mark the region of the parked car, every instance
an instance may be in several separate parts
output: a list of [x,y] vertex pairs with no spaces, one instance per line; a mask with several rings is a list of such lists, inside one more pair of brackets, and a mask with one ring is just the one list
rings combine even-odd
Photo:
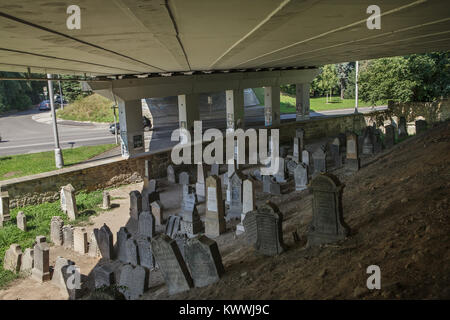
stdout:
[[[152,125],[151,120],[148,118],[144,116],[143,119],[143,125],[144,131],[148,131],[151,129]],[[112,123],[109,127],[109,130],[111,134],[115,134],[115,130],[114,126],[116,125],[117,131],[117,133],[120,133],[120,125],[118,121],[116,124]]]
[[51,109],[50,106],[50,102],[49,100],[46,100],[42,101],[39,105],[38,109],[41,111],[49,110]]

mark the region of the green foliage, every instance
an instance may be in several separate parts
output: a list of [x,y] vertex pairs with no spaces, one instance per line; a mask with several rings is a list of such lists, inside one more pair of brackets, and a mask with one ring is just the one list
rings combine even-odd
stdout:
[[[11,220],[4,223],[4,227],[0,229],[0,256],[2,261],[0,263],[0,287],[3,287],[11,281],[19,276],[10,271],[3,270],[3,257],[11,244],[16,243],[21,246],[22,251],[33,246],[36,236],[42,235],[47,237],[47,242],[50,242],[50,221],[53,216],[61,216],[66,225],[69,223],[68,217],[61,211],[59,202],[57,202],[38,204],[40,205],[32,205],[21,208],[16,208],[11,210]],[[95,191],[90,193],[82,192],[76,195],[77,208],[79,212],[79,217],[74,221],[70,221],[70,225],[79,225],[88,220],[90,216],[94,215],[102,211],[99,206],[102,202],[102,191]],[[17,228],[16,216],[19,211],[23,211],[27,219],[27,231],[25,232]]]
[[[44,82],[30,81],[25,81],[5,80],[0,82],[0,112],[4,112],[12,110],[24,110],[39,102],[41,97],[40,94],[43,92]],[[0,72],[0,76],[5,77],[25,78],[24,74],[8,72]]]
[[82,121],[105,122],[114,122],[113,112],[111,107],[114,103],[110,100],[97,94],[93,94],[86,97],[80,98],[64,108],[63,110],[57,110],[57,116],[62,119],[69,120]]
[[[83,92],[82,89],[81,82],[75,81],[61,81],[62,93],[65,99],[68,103],[72,103],[78,100],[88,96],[92,94],[93,93],[89,91],[87,92]],[[56,91],[54,92],[59,94],[59,90],[58,86],[55,86],[54,90]],[[60,77],[63,79],[68,79],[71,77],[69,76],[64,76],[64,75]]]

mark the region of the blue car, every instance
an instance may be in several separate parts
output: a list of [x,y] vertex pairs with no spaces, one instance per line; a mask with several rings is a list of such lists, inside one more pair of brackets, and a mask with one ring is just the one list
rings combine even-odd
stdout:
[[52,109],[50,107],[50,102],[49,100],[45,100],[40,103],[38,108],[40,111],[44,111]]

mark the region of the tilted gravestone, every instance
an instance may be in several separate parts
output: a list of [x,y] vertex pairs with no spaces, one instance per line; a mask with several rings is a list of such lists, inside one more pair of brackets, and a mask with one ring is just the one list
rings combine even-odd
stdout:
[[181,222],[180,224],[181,218],[181,217],[174,215],[170,215],[172,216],[169,216],[166,226],[165,234],[171,238],[173,239],[173,238],[176,233],[180,232],[180,228]]
[[97,266],[94,269],[95,288],[101,288],[105,286],[108,287],[114,284],[115,284],[115,276],[114,269],[111,265],[111,264],[108,263],[103,265]]
[[416,120],[415,123],[416,130],[416,134],[419,134],[427,130],[427,122],[424,120]]
[[104,191],[102,195],[103,195],[103,199],[102,208],[106,210],[110,209],[111,207],[111,197],[108,191]]
[[140,212],[142,212],[142,196],[140,192],[136,190],[129,192],[130,204],[130,217],[135,220],[138,220]]
[[230,202],[226,217],[227,220],[234,218],[240,218],[242,211],[242,204],[243,198],[242,200],[243,195],[242,184],[245,177],[240,171],[236,170],[231,177],[229,182],[230,198]]
[[216,242],[203,235],[187,240],[185,250],[185,260],[191,274],[193,281],[195,287],[202,287],[207,286],[218,281],[224,273],[224,269],[220,253]]
[[96,234],[98,233],[98,229],[96,227],[91,233],[89,237],[89,241],[88,256],[93,257],[100,257],[101,255],[98,245],[97,241],[97,237]]
[[308,168],[305,164],[301,163],[299,164],[298,164],[294,172],[295,190],[297,191],[301,191],[307,189],[308,181]]
[[173,240],[175,240],[176,243],[178,247],[183,258],[184,260],[185,258],[185,249],[188,238],[189,239],[187,235],[183,233],[179,232],[174,235]]
[[149,269],[153,269],[155,267],[155,263],[153,254],[151,250],[151,238],[149,237],[145,237],[139,236],[136,240],[137,245],[138,249],[139,261],[139,265],[143,266]]
[[85,254],[88,253],[88,236],[87,231],[85,228],[81,227],[78,227],[74,228],[74,251],[81,254]]
[[185,262],[175,241],[166,235],[159,235],[151,240],[152,250],[156,261],[161,270],[170,295],[186,291],[193,287],[193,281],[187,267]]
[[34,263],[32,271],[32,278],[40,282],[44,282],[45,281],[50,280],[49,257],[49,253],[50,249],[46,241],[45,242],[45,237],[36,238],[36,243],[33,249],[34,251]]
[[75,191],[74,187],[70,184],[67,185],[62,187],[61,190],[60,194],[61,208],[64,213],[66,213],[69,218],[69,220],[73,221],[77,218],[78,214],[76,202]]
[[54,244],[59,246],[63,245],[64,238],[63,237],[63,233],[62,229],[64,225],[64,223],[63,219],[59,216],[53,216],[51,220],[50,227],[50,239]]
[[124,296],[128,300],[137,300],[142,297],[147,287],[148,287],[149,275],[148,271],[142,266],[138,266],[124,265],[121,270],[119,284],[119,290]]
[[312,155],[314,164],[314,168],[313,177],[321,173],[326,172],[327,172],[327,154],[326,145],[323,145],[317,149]]
[[26,232],[27,230],[27,224],[26,217],[23,211],[19,211],[16,217],[17,227],[21,230]]
[[345,223],[343,218],[342,203],[342,193],[344,186],[338,179],[337,177],[331,174],[322,174],[317,177],[311,182],[310,187],[313,193],[313,217],[307,234],[308,242],[308,246],[313,246],[322,244],[335,242],[343,239],[349,234],[349,228]]
[[158,226],[162,225],[165,222],[163,214],[163,207],[160,201],[155,201],[151,203],[151,212],[152,214],[155,218],[155,224]]
[[125,244],[126,252],[126,256],[127,258],[125,262],[135,266],[139,265],[139,259],[138,248],[136,240],[134,238],[130,238],[128,239],[127,239]]
[[190,193],[183,198],[182,206],[180,215],[182,219],[180,221],[181,230],[189,236],[193,236],[203,231],[203,225],[201,221],[197,210],[196,201],[196,197],[195,193]]
[[385,131],[384,144],[386,148],[392,148],[395,143],[395,129],[393,125],[388,125],[385,127]]
[[360,168],[360,161],[359,152],[358,141],[358,137],[355,133],[349,132],[348,134],[347,132],[346,155],[346,166],[349,170],[354,171],[358,171]]
[[67,226],[63,226],[62,230],[63,236],[63,243],[64,249],[68,249],[73,250],[74,244],[74,227],[70,225],[65,225]]
[[8,250],[6,250],[4,258],[3,265],[4,269],[16,273],[20,271],[22,260],[22,251],[20,245],[16,244],[11,244]]
[[243,224],[243,222],[247,213],[256,209],[255,186],[255,181],[250,178],[243,181],[243,211],[241,215],[241,219],[240,223],[236,226],[236,233],[237,235],[241,234],[245,232],[245,228]]
[[155,219],[151,212],[147,211],[143,211],[140,215],[139,217],[138,226],[138,234],[143,237],[148,238],[152,238],[155,233]]
[[276,205],[268,201],[267,203],[261,206],[256,210],[249,212],[243,222],[249,242],[253,244],[256,250],[262,254],[271,256],[279,254],[286,250],[283,240],[282,224],[283,216]]
[[131,235],[126,227],[121,227],[117,233],[116,252],[115,256],[118,260],[122,262],[127,263],[127,250],[126,245],[127,241],[131,236]]
[[9,195],[8,191],[1,191],[0,194],[0,226],[3,226],[3,223],[10,220],[10,216],[9,199]]
[[195,187],[198,200],[202,202],[205,201],[206,193],[206,189],[205,180],[206,170],[202,163],[198,164],[197,165],[197,181]]
[[65,281],[64,282],[63,268],[64,266],[68,266],[76,264],[74,262],[68,259],[58,256],[55,262],[55,265],[51,281],[51,283],[63,290],[66,291],[67,289],[67,285]]
[[205,234],[210,237],[216,237],[222,234],[226,231],[226,222],[224,216],[224,203],[222,197],[222,193],[221,182],[219,177],[214,175],[215,176],[209,176],[206,180],[207,197],[206,200],[205,227]]
[[110,260],[114,259],[115,255],[114,254],[113,239],[113,235],[109,227],[105,224],[98,230],[96,234],[97,242],[101,255],[104,259]]
[[27,275],[31,275],[31,272],[34,265],[34,250],[31,248],[26,248],[22,256],[22,260],[20,268],[20,272],[23,273]]

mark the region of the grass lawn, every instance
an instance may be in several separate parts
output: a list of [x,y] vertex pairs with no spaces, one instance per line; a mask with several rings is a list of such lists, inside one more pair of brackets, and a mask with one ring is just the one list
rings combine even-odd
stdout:
[[[61,211],[59,201],[17,208],[11,210],[11,220],[4,223],[4,227],[0,229],[0,288],[4,287],[11,281],[21,276],[20,274],[16,274],[3,268],[3,260],[6,250],[8,250],[11,244],[15,243],[20,245],[23,253],[26,248],[32,248],[36,236],[40,235],[47,236],[47,240],[50,244],[50,222],[53,216],[60,216],[64,220],[65,224],[78,225],[86,225],[89,217],[97,214],[103,210],[98,206],[102,203],[102,190],[86,193],[82,192],[76,195],[76,201],[79,214],[78,218],[74,221],[69,221],[67,215]],[[16,217],[19,210],[25,213],[27,221],[27,231],[25,232],[16,227]]]
[[[56,170],[55,163],[54,152],[52,151],[38,153],[15,155],[0,157],[0,180],[6,180],[23,176]],[[86,146],[62,150],[64,162],[66,167],[89,159],[115,147],[115,144],[104,144],[106,145],[90,146]]]
[[110,100],[97,94],[93,94],[89,96],[78,100],[67,106],[62,110],[57,110],[57,117],[61,119],[68,120],[81,121],[102,122],[113,123],[114,119],[113,112],[111,107],[114,103]]

